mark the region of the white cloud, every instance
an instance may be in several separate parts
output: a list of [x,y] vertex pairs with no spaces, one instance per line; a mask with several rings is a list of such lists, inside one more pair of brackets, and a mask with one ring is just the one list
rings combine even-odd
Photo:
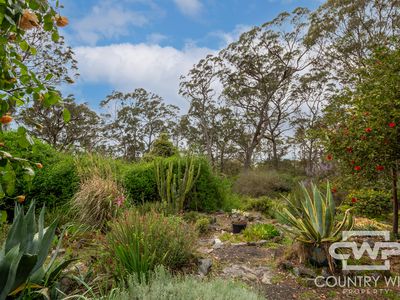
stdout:
[[168,39],[169,38],[165,35],[158,33],[154,33],[147,35],[146,39],[148,44],[159,44],[164,41]]
[[239,39],[240,35],[245,32],[251,30],[252,26],[241,24],[239,24],[235,26],[234,30],[230,32],[220,31],[216,31],[209,33],[209,36],[213,36],[219,38],[221,41],[221,48],[226,46]]
[[74,39],[84,44],[95,45],[101,38],[116,38],[124,35],[128,35],[133,28],[129,28],[133,26],[139,27],[145,25],[148,21],[144,15],[126,8],[111,1],[100,1],[99,3],[91,8],[89,14],[73,23],[72,24],[72,28],[74,32]]
[[180,106],[182,108],[187,108],[187,102],[178,95],[179,83],[179,77],[186,74],[195,63],[208,54],[217,52],[212,49],[188,46],[182,50],[171,47],[162,47],[158,45],[142,44],[114,44],[114,45],[94,47],[78,47],[74,49],[79,63],[80,77],[80,83],[105,83],[110,84],[113,88],[125,92],[132,91],[136,88],[141,87],[158,94],[164,98],[166,102]]
[[191,17],[198,15],[201,11],[203,6],[200,0],[174,0],[175,3],[178,7],[180,11],[184,14],[188,16],[193,16]]

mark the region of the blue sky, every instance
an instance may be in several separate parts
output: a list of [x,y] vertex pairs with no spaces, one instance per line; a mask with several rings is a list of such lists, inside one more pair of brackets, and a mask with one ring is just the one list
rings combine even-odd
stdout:
[[67,43],[73,47],[76,54],[81,75],[75,84],[62,89],[67,93],[74,93],[79,102],[88,102],[93,109],[98,109],[99,102],[114,90],[127,92],[139,87],[145,88],[162,96],[166,102],[178,105],[185,111],[188,103],[178,95],[179,76],[184,74],[200,59],[210,53],[215,53],[238,37],[243,32],[252,27],[270,20],[283,11],[290,11],[299,6],[313,9],[322,3],[318,0],[64,0],[63,14],[69,18],[71,24],[61,31],[66,38]]

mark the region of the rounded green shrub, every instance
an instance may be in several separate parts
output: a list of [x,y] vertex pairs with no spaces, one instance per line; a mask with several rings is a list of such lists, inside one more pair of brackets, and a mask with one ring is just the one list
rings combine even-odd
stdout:
[[247,202],[244,208],[246,210],[252,210],[260,212],[265,215],[270,216],[272,215],[271,208],[272,210],[272,201],[270,198],[263,196],[265,197],[253,198],[248,198],[246,202]]
[[273,224],[254,224],[249,226],[243,231],[243,235],[247,241],[268,240],[280,235],[279,231],[276,228]]
[[370,189],[361,189],[350,192],[347,196],[344,204],[353,207],[355,214],[360,216],[373,217],[386,216],[391,212],[392,208],[391,193],[387,191],[381,191]]
[[[207,160],[202,158],[196,158],[195,163],[201,165],[200,174],[193,187],[187,197],[188,208],[201,211],[212,211],[221,208],[223,202],[226,196],[227,186],[225,182],[213,173]],[[158,193],[155,175],[155,169],[154,162],[147,162],[149,163],[132,164],[124,174],[123,183],[129,199],[134,203],[142,203],[147,202],[160,201],[160,197]],[[172,161],[174,165],[174,173],[176,173],[179,164],[183,173],[186,166],[186,158],[171,157],[162,159],[163,163],[167,164]]]
[[199,233],[206,233],[209,229],[210,223],[210,219],[207,217],[202,217],[196,220],[198,221],[195,222],[195,226]]
[[44,165],[43,169],[37,172],[37,173],[33,180],[32,185],[27,194],[27,200],[34,200],[38,206],[42,206],[44,204],[48,207],[60,206],[71,200],[79,187],[80,180],[75,163],[74,158],[68,155],[64,155],[60,160],[48,165]]

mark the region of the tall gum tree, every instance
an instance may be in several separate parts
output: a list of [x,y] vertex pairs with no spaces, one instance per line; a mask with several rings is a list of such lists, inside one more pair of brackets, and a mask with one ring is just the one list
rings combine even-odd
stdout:
[[292,14],[283,13],[272,21],[242,34],[238,41],[231,44],[225,49],[221,51],[220,56],[224,64],[224,70],[221,74],[224,87],[224,94],[229,104],[237,108],[247,130],[246,134],[244,166],[246,170],[251,166],[254,153],[264,138],[271,143],[273,161],[277,169],[279,160],[278,145],[284,133],[289,130],[289,120],[299,109],[301,105],[300,99],[293,97],[293,91],[301,75],[312,63],[312,47],[303,42],[308,29],[308,19],[309,13],[307,9],[297,8]]

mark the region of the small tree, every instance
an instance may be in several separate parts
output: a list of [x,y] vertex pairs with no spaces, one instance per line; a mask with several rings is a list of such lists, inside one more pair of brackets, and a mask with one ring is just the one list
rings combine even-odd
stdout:
[[164,158],[173,156],[177,154],[178,154],[178,150],[169,139],[169,137],[167,133],[161,133],[159,137],[152,144],[150,152],[148,153],[150,157],[164,157]]
[[348,90],[341,92],[328,107],[326,117],[325,140],[328,152],[327,160],[337,159],[343,171],[359,179],[370,179],[376,182],[378,178],[391,182],[393,205],[393,234],[398,235],[398,193],[397,189],[398,173],[398,164],[400,156],[400,50],[379,49],[373,57],[365,62],[365,67],[356,72],[359,80],[353,92]]

